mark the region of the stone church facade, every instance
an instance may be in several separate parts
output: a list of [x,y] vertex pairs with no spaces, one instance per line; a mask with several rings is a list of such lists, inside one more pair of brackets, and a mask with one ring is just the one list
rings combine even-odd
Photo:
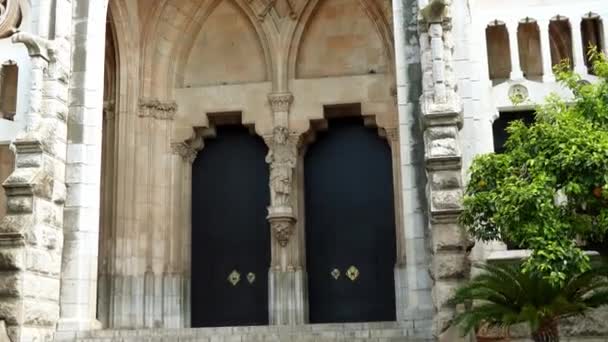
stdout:
[[[457,224],[467,166],[476,154],[501,150],[505,124],[514,118],[524,118],[550,91],[569,96],[554,80],[550,67],[567,57],[588,82],[594,81],[585,52],[590,43],[606,51],[608,6],[601,0],[518,0],[514,1],[432,0],[0,0],[0,170],[4,191],[0,239],[0,341],[97,340],[359,340],[460,340],[458,333],[448,327],[457,309],[447,304],[451,291],[470,276],[472,260],[519,259],[526,251],[508,250],[504,244],[474,244]],[[608,333],[599,313],[588,323],[575,324],[566,333],[595,337]]]

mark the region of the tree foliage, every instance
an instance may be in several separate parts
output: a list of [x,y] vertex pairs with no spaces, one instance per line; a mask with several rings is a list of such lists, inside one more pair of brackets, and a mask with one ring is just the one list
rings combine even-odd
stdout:
[[593,53],[594,69],[599,81],[590,84],[570,70],[567,63],[555,67],[557,79],[572,91],[573,98],[563,99],[555,95],[550,96],[543,105],[537,108],[535,123],[529,126],[518,120],[509,126],[505,153],[480,155],[474,160],[470,169],[470,180],[465,191],[464,208],[460,221],[475,238],[485,241],[494,240],[507,240],[523,248],[531,249],[533,254],[524,262],[524,270],[538,272],[553,283],[564,283],[569,275],[584,272],[590,268],[589,259],[576,241],[585,240],[600,241],[606,237],[608,230],[608,61],[603,54]]

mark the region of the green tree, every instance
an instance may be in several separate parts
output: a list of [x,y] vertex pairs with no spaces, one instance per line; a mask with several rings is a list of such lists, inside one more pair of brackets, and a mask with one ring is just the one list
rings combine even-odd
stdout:
[[596,267],[570,278],[562,284],[556,286],[539,274],[530,272],[521,272],[519,265],[477,265],[483,272],[457,290],[452,300],[452,304],[470,304],[473,300],[476,304],[458,315],[453,324],[459,324],[465,334],[470,332],[482,324],[491,327],[507,328],[518,323],[527,323],[530,329],[533,341],[559,341],[559,319],[584,315],[588,310],[608,304],[608,269],[604,267]]
[[482,241],[497,240],[507,241],[532,251],[531,256],[524,261],[525,272],[536,272],[554,284],[564,283],[570,275],[582,273],[590,268],[590,261],[576,241],[585,240],[603,241],[608,233],[608,61],[605,55],[593,52],[594,72],[598,77],[598,81],[590,84],[571,72],[566,62],[555,69],[557,79],[572,91],[573,97],[569,99],[562,99],[554,95],[549,97],[544,105],[537,107],[535,123],[527,127],[519,120],[510,125],[505,153],[480,155],[474,160],[470,169],[470,180],[465,190],[464,207],[460,220],[472,236]]

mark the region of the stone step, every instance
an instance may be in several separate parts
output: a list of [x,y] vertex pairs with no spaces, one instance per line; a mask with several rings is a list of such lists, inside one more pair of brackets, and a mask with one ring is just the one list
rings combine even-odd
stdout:
[[[245,342],[275,342],[293,341],[298,342],[311,342],[358,341],[383,342],[393,341],[416,342],[431,341],[429,322],[421,321],[397,322],[352,323],[340,324],[313,324],[297,326],[262,326],[176,329],[144,329],[122,330],[102,330],[79,332],[65,332],[57,333],[54,341],[67,342],[108,342],[112,341],[129,342]],[[414,322],[420,326],[415,327]]]

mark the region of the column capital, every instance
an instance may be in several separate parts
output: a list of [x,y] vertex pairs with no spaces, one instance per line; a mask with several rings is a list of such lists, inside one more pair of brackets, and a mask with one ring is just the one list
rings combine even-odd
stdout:
[[290,106],[293,101],[293,95],[288,92],[283,92],[281,93],[270,93],[268,96],[268,100],[271,106],[273,112],[289,112]]

